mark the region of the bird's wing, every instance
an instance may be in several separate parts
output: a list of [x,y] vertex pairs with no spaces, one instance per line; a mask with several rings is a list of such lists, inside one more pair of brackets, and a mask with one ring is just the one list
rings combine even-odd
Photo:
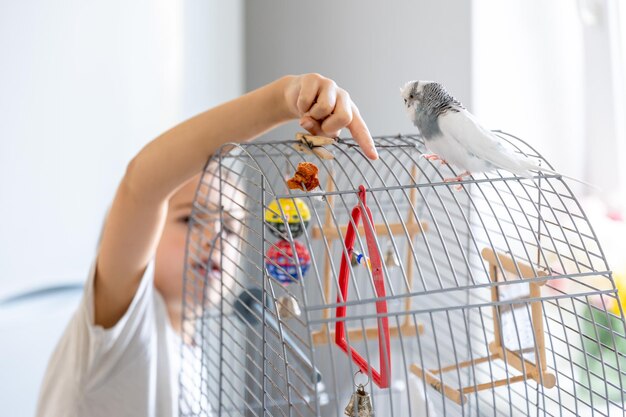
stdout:
[[527,168],[522,159],[517,156],[503,146],[495,134],[481,126],[472,114],[462,108],[455,112],[449,111],[439,117],[439,127],[444,135],[454,139],[459,145],[478,158],[488,161],[498,168],[502,168],[517,174],[527,175]]
[[597,187],[585,182],[539,165],[531,159],[514,153],[503,146],[499,139],[495,134],[481,126],[472,114],[460,108],[458,112],[448,112],[438,119],[442,134],[452,139],[461,147],[478,158],[488,161],[495,166],[521,176],[528,177],[532,176],[531,170],[539,171],[550,174],[564,177],[597,189]]

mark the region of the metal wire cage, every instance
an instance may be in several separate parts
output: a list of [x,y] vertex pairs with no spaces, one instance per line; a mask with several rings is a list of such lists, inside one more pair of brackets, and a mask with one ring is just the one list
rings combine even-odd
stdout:
[[[375,137],[381,159],[370,162],[349,138],[330,146],[334,160],[325,160],[293,150],[294,141],[260,142],[225,147],[208,162],[196,194],[187,243],[184,289],[179,413],[184,416],[343,416],[357,384],[363,384],[377,416],[592,416],[624,415],[626,376],[626,328],[615,285],[596,236],[578,201],[561,177],[541,174],[527,180],[505,172],[476,175],[456,184],[443,180],[456,175],[448,165],[420,158],[424,144],[418,134]],[[287,189],[286,181],[305,160],[318,166],[320,187],[308,192]],[[550,166],[531,146],[506,133],[496,132],[506,146]]]

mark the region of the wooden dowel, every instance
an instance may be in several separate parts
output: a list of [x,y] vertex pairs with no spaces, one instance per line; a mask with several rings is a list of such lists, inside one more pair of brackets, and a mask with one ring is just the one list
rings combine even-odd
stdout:
[[470,386],[462,388],[462,392],[465,394],[480,391],[505,385],[507,385],[526,380],[526,376],[522,375],[517,375],[519,376],[514,376],[507,379],[496,380],[496,381],[486,383],[478,384],[474,386]]
[[482,357],[477,359],[464,361],[454,365],[450,365],[439,369],[431,369],[428,371],[434,374],[439,374],[448,372],[459,368],[463,368],[471,365],[475,365],[489,361],[499,358],[499,354],[495,354],[486,357]]
[[[497,267],[501,264],[503,269],[508,272],[517,274],[519,267],[519,271],[521,274],[521,278],[533,278],[546,276],[550,275],[546,271],[537,266],[535,266],[536,273],[530,265],[522,262],[514,262],[512,258],[506,254],[498,253],[496,254],[491,248],[484,248],[481,253],[483,258],[492,265]],[[546,282],[537,282],[538,285],[542,285]]]
[[[330,303],[331,291],[331,264],[330,259],[333,242],[329,240],[328,245],[328,250],[325,254],[323,293],[324,300],[326,304]],[[327,202],[328,204],[325,211],[325,219],[324,228],[330,228],[332,224],[332,220],[331,211],[333,207],[334,199],[334,195],[330,194],[327,198]],[[334,191],[334,183],[329,175],[326,188],[330,192]],[[331,313],[331,309],[324,309],[321,316],[326,319],[330,318]],[[322,331],[326,331],[325,326]]]
[[[346,339],[350,341],[350,343],[362,341],[363,339],[374,340],[378,338],[378,327],[374,326],[369,327],[365,327],[365,332],[360,328],[347,329],[347,335]],[[415,325],[410,323],[408,325],[396,326],[389,326],[389,332],[390,338],[394,338],[399,337],[400,333],[403,336],[414,336],[423,333],[424,329],[422,324]],[[325,331],[317,331],[312,333],[313,344],[318,345],[327,343],[335,338],[335,330]]]
[[441,392],[456,403],[462,406],[466,401],[466,397],[461,391],[443,383],[442,381],[432,374],[427,370],[423,370],[415,364],[410,365],[410,371],[417,376],[425,381],[429,385],[439,392]]
[[539,375],[535,376],[534,379],[537,383],[549,389],[554,387],[556,384],[556,378],[554,374],[548,372],[544,372],[541,376],[541,378],[540,379]]
[[[376,236],[387,236],[390,230],[391,236],[405,235],[407,232],[409,238],[411,238],[422,231],[427,232],[429,225],[425,222],[411,224],[393,223],[387,224],[379,223],[374,225]],[[323,237],[330,241],[340,238],[340,235],[337,229],[340,229],[341,236],[345,236],[348,226],[347,224],[337,227],[334,225],[326,225],[321,228],[317,226],[313,227],[311,233],[312,239],[320,239]],[[358,232],[360,235],[364,235],[365,230],[363,225],[359,225]],[[406,227],[406,233],[405,232],[405,225]]]

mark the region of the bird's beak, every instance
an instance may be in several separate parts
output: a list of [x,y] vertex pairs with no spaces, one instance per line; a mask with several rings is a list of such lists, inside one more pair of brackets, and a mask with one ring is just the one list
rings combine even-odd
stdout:
[[404,99],[405,106],[407,103],[407,99]]

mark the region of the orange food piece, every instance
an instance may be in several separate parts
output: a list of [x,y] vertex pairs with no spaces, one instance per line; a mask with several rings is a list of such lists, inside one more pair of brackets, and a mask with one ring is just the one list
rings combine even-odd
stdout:
[[318,167],[314,164],[309,162],[299,162],[295,175],[291,179],[287,180],[288,189],[299,189],[303,191],[309,191],[321,185],[317,176],[319,171]]

